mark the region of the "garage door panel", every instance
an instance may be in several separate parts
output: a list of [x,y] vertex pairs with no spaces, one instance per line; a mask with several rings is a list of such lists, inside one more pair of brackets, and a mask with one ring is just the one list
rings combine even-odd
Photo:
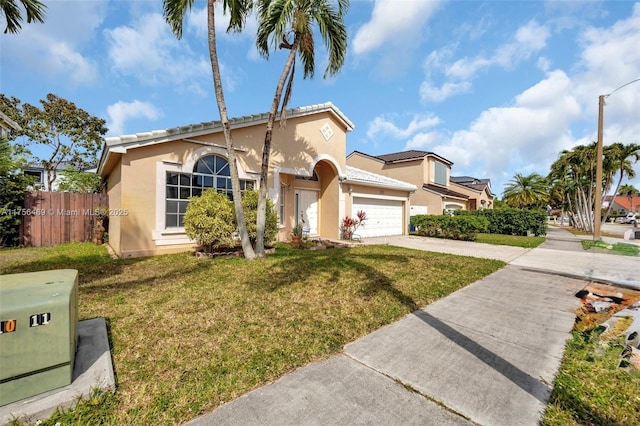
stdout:
[[357,229],[356,234],[362,237],[370,237],[394,235],[401,235],[403,232],[403,202],[394,200],[371,199],[360,197],[354,197],[352,209],[352,217],[356,217],[357,212],[361,210],[365,212],[367,216],[367,220]]

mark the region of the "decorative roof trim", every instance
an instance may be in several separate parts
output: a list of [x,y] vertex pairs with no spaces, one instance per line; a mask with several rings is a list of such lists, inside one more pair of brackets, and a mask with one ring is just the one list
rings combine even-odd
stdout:
[[342,182],[349,184],[357,184],[366,186],[390,189],[413,192],[417,190],[416,186],[412,184],[377,174],[346,165],[346,176]]
[[[151,145],[183,139],[190,139],[208,134],[222,132],[221,121],[212,121],[165,129],[106,138],[99,165],[99,171],[103,168],[112,152],[125,154],[127,149],[131,149]],[[352,131],[355,127],[345,114],[331,102],[307,106],[298,107],[287,110],[287,118],[290,119],[325,112],[329,112],[342,122],[348,131]],[[232,129],[247,127],[267,123],[270,113],[261,113],[229,119],[229,123]],[[281,117],[278,113],[276,121]]]
[[469,196],[452,191],[445,188],[441,188],[434,185],[429,184],[425,184],[422,186],[423,190],[437,194],[443,197],[464,200],[468,200]]

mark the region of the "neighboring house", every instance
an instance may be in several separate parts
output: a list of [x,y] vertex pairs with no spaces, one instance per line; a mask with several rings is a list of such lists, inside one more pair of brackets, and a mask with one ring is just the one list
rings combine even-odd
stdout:
[[[630,198],[626,196],[622,195],[618,195],[613,197],[608,195],[605,200],[613,203],[611,210],[612,213],[619,215],[624,215],[631,212],[636,213],[640,213],[640,196],[634,196]],[[608,207],[608,204],[603,203],[603,206]]]
[[[411,195],[411,215],[420,214],[441,214],[445,211],[463,210],[467,209],[471,191],[458,185],[452,186],[450,180],[452,162],[432,152],[413,150],[396,153],[374,156],[357,151],[352,152],[347,158],[348,165],[393,178],[413,184],[419,189]],[[474,191],[473,196],[478,195]]]
[[[130,135],[106,138],[97,173],[105,178],[111,215],[109,219],[109,243],[117,254],[127,257],[191,250],[196,244],[185,233],[183,219],[190,198],[211,187],[230,194],[231,189],[225,142],[220,122],[216,121]],[[410,194],[417,189],[414,185],[346,165],[346,134],[355,126],[334,104],[327,103],[288,110],[286,128],[275,124],[269,173],[269,197],[274,201],[280,220],[279,240],[288,240],[293,226],[301,222],[309,235],[335,239],[339,237],[339,225],[342,218],[355,215],[358,210],[364,210],[369,218],[358,232],[362,237],[404,234],[408,232]],[[268,113],[230,119],[242,189],[257,188]]]
[[469,196],[467,204],[467,210],[487,209],[492,209],[495,196],[491,191],[491,184],[490,179],[479,179],[467,176],[460,176],[456,177],[452,176],[450,178],[451,187],[456,191]]

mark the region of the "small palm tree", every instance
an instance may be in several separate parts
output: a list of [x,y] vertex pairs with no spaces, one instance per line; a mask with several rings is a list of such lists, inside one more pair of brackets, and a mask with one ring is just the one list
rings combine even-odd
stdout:
[[[263,148],[260,183],[260,192],[257,221],[258,237],[255,245],[258,256],[264,257],[264,247],[263,232],[265,225],[268,182],[267,183],[273,128],[279,106],[280,108],[280,126],[284,125],[286,118],[286,109],[291,96],[295,70],[296,55],[299,55],[304,69],[304,79],[313,77],[315,70],[315,42],[313,36],[313,30],[316,26],[329,55],[324,77],[336,75],[343,65],[347,48],[347,35],[344,19],[350,0],[256,0],[258,15],[257,47],[261,55],[268,59],[270,41],[281,49],[289,50],[289,54],[278,82],[269,114]],[[281,98],[286,83],[286,90],[281,104]]]
[[[215,0],[207,0],[208,24],[208,38],[210,58],[212,68],[213,80],[217,103],[224,135],[230,171],[235,212],[244,255],[246,259],[253,260],[255,256],[255,252],[251,244],[245,221],[241,198],[240,184],[232,136],[224,98],[216,47],[215,30],[215,10],[214,6]],[[185,13],[192,8],[194,0],[164,0],[164,17],[178,39],[182,37],[182,28]],[[241,31],[251,6],[250,0],[222,0],[224,11],[230,13],[230,22],[227,30]]]
[[639,192],[634,186],[629,184],[624,184],[626,185],[621,186],[618,192],[617,193],[622,196],[627,196],[630,204],[630,212],[634,212],[634,208],[633,197],[639,193]]
[[536,173],[527,176],[517,173],[514,177],[504,188],[502,199],[512,206],[522,208],[539,207],[545,204],[548,197],[548,187],[546,179],[540,175]]
[[[14,0],[0,0],[0,11],[6,20],[6,25],[4,33],[10,33],[14,34],[19,32],[22,27],[21,23],[23,20],[22,13],[18,5],[18,1]],[[46,6],[38,0],[19,0],[26,12],[27,23],[37,22],[44,23],[44,19]]]

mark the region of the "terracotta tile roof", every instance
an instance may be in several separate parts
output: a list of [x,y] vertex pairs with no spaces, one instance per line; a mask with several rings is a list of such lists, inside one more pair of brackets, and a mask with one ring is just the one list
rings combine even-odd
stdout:
[[[623,208],[628,211],[631,209],[631,204],[629,198],[626,196],[615,196],[614,201],[615,203],[619,205]],[[634,211],[638,211],[640,207],[640,196],[632,196]]]
[[435,185],[429,184],[424,184],[423,189],[433,192],[437,193],[443,196],[457,198],[465,199],[465,200],[469,198],[469,196]]

